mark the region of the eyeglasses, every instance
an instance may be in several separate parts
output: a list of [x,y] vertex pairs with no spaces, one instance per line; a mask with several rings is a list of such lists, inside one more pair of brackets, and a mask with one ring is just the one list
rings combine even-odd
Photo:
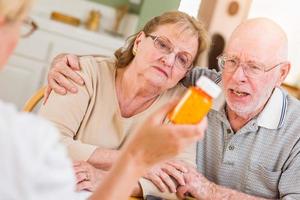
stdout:
[[22,22],[22,26],[20,32],[20,36],[23,38],[29,37],[32,33],[38,29],[38,26],[37,25],[32,19],[28,18],[26,19]]
[[234,56],[229,56],[225,54],[223,54],[217,57],[218,63],[219,68],[224,72],[227,73],[231,73],[235,72],[240,65],[241,65],[245,75],[251,78],[257,78],[265,73],[270,71],[275,68],[285,63],[286,62],[282,62],[277,64],[273,66],[268,68],[260,64],[253,62],[246,62],[242,65],[243,62],[240,61],[240,59]]
[[[174,46],[167,38],[159,36],[146,35],[146,36],[151,38],[154,42],[154,47],[162,52],[162,53],[167,55],[172,53],[174,50]],[[175,61],[174,66],[180,68],[184,70],[188,70],[192,68],[192,57],[189,53],[185,52],[178,52],[175,57]]]

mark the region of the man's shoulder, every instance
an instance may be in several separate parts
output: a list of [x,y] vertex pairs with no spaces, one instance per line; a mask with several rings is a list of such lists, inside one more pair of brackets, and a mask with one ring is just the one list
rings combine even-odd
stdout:
[[288,94],[287,93],[286,99],[287,97],[287,117],[292,118],[289,120],[296,120],[300,122],[300,118],[295,116],[299,116],[300,110],[300,101],[294,97]]

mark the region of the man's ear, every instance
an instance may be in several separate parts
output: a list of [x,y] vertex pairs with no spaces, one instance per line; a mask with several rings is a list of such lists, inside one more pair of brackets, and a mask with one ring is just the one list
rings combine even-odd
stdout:
[[139,45],[139,43],[140,43],[142,39],[146,37],[145,33],[142,31],[138,33],[134,42],[134,44],[133,48],[137,49]]
[[280,67],[280,71],[279,78],[276,85],[277,86],[279,87],[283,82],[287,76],[290,70],[291,65],[290,62],[287,62],[281,65],[283,66]]

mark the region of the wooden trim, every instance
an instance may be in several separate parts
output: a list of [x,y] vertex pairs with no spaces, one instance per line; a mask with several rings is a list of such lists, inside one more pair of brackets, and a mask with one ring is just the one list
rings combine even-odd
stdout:
[[214,12],[215,12],[215,8],[217,4],[217,0],[202,0],[200,4],[198,15],[198,19],[202,21],[205,25],[206,29],[208,30],[210,26]]

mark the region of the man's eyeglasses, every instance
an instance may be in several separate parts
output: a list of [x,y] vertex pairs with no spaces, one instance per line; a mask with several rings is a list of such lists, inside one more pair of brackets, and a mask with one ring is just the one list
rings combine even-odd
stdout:
[[261,76],[266,72],[268,72],[277,67],[285,63],[286,62],[282,62],[275,65],[271,67],[266,67],[261,64],[260,64],[253,62],[246,62],[244,63],[240,61],[240,59],[234,56],[229,56],[225,54],[223,54],[217,57],[219,69],[220,68],[223,72],[228,73],[232,73],[236,71],[239,66],[242,66],[245,75],[251,78],[257,78]]
[[23,38],[29,37],[32,33],[38,29],[38,26],[37,25],[32,19],[28,18],[24,20],[23,19],[22,26],[20,32],[20,36]]
[[[174,46],[167,38],[159,36],[145,35],[148,37],[152,38],[154,42],[154,47],[164,54],[171,54],[174,50]],[[189,53],[185,52],[178,52],[175,57],[175,61],[174,66],[185,70],[188,70],[192,68],[192,57]]]

